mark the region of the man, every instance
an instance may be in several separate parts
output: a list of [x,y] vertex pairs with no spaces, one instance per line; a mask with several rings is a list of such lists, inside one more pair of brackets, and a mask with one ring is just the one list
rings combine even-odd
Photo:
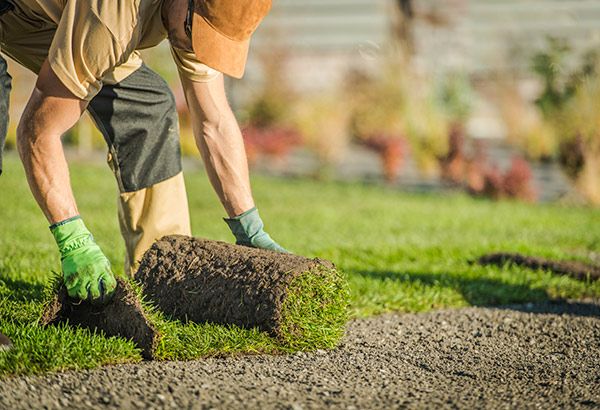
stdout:
[[[75,124],[85,109],[89,112],[107,141],[109,150],[108,161],[120,189],[118,213],[121,231],[127,247],[126,269],[131,273],[147,248],[157,239],[168,234],[190,234],[189,214],[182,174],[178,138],[178,124],[173,96],[163,80],[141,62],[138,50],[155,46],[167,37],[170,41],[190,112],[194,134],[211,182],[228,215],[226,221],[239,244],[280,251],[285,251],[266,234],[252,198],[246,157],[239,127],[226,100],[222,74],[240,78],[243,74],[251,34],[270,9],[271,0],[114,0],[0,0],[0,51],[38,74],[37,83],[17,127],[17,145],[33,195],[47,218],[60,252],[65,283],[70,297],[102,304],[111,295],[116,284],[109,262],[83,223],[73,195],[60,137]],[[1,106],[7,105],[10,81],[3,58],[0,62]],[[2,109],[1,130],[4,139],[8,111]]]

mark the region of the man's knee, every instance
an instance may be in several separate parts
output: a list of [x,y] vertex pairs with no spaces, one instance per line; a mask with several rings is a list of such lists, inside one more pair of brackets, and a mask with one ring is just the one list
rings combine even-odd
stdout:
[[183,174],[179,173],[175,176],[150,187],[133,192],[121,193],[119,197],[119,221],[122,235],[126,245],[126,252],[125,271],[133,274],[146,250],[157,240],[167,235],[191,235],[191,231],[187,198]]

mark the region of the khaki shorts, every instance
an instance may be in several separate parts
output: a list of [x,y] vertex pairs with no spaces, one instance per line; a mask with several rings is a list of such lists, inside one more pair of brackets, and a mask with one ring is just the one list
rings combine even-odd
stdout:
[[161,77],[143,64],[139,69],[117,84],[103,86],[100,92],[90,102],[88,110],[108,144],[108,162],[116,178],[119,189],[119,222],[127,250],[126,268],[130,273],[135,270],[143,254],[155,241],[163,236],[172,234],[191,235],[188,206],[182,170],[179,140],[179,127],[174,97],[167,84]]

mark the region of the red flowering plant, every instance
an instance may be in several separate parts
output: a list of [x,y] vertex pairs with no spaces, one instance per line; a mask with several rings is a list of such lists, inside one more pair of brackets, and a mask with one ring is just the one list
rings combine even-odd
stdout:
[[347,80],[346,94],[351,105],[350,128],[351,132],[360,144],[375,152],[379,156],[384,177],[389,182],[394,182],[398,177],[403,166],[406,153],[407,131],[407,122],[411,83],[408,72],[401,59],[393,61],[387,61],[379,71],[377,75],[368,75],[364,73],[354,72],[350,74]]
[[285,163],[287,157],[293,148],[299,145],[302,140],[292,121],[292,108],[297,99],[285,78],[283,68],[286,59],[284,53],[274,53],[263,58],[263,68],[264,82],[258,92],[244,106],[240,113],[244,141],[249,162],[252,166],[261,158],[272,159],[280,163]]

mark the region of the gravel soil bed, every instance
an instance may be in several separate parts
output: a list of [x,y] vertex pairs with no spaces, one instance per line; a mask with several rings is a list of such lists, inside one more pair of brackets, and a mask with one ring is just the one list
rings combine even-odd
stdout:
[[0,381],[0,409],[39,408],[275,408],[279,409],[354,408],[600,408],[600,301],[518,305],[500,308],[469,308],[417,314],[386,315],[352,321],[342,345],[334,351],[321,351],[284,356],[253,356],[213,358],[191,362],[151,362],[31,377],[8,378]]

